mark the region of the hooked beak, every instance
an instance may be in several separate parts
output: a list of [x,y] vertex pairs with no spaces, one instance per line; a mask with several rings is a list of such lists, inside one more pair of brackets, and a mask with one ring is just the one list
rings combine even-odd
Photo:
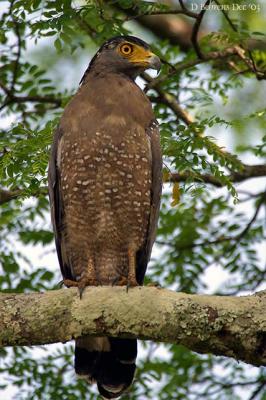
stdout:
[[161,63],[160,58],[156,55],[152,53],[151,53],[149,58],[148,59],[148,68],[154,69],[158,71],[159,71],[161,67]]
[[138,47],[136,51],[133,55],[133,56],[129,58],[129,61],[135,64],[135,65],[145,69],[154,69],[158,71],[159,71],[161,66],[161,62],[159,57],[149,50]]

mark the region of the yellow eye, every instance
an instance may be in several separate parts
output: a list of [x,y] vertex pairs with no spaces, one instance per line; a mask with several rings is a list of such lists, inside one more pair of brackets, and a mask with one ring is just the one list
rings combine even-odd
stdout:
[[122,54],[126,56],[130,55],[133,51],[133,47],[132,45],[127,43],[128,44],[124,44],[120,46],[120,50],[121,54]]

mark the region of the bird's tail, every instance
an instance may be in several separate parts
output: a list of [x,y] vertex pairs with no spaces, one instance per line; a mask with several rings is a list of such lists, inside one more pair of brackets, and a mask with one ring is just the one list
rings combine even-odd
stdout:
[[76,374],[85,379],[90,383],[97,383],[99,393],[106,399],[118,398],[131,384],[133,380],[136,367],[135,363],[137,355],[137,340],[133,339],[122,339],[106,337],[83,337],[76,340],[75,355],[75,370]]

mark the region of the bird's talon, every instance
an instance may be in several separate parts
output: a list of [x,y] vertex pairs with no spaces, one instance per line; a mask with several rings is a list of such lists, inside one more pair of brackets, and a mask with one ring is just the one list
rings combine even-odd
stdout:
[[127,286],[126,284],[127,290],[128,293],[128,289],[131,288],[139,286],[139,285],[136,280],[135,277],[129,277],[127,281]]
[[124,276],[117,278],[113,281],[112,286],[126,286],[128,283],[128,279]]
[[78,288],[79,292],[79,296],[81,300],[82,299],[82,295],[85,289],[85,286],[81,287]]
[[112,288],[114,285],[115,287],[118,281],[118,278],[115,278],[112,282]]
[[145,286],[150,287],[162,288],[162,287],[159,282],[150,282]]
[[82,296],[82,295],[84,291],[87,286],[98,286],[102,284],[95,278],[90,278],[85,280],[83,280],[78,282],[77,286],[78,286],[80,297],[81,300]]

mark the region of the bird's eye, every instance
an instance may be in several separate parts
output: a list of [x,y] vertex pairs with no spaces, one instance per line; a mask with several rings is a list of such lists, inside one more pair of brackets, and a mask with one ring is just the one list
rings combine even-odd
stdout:
[[121,54],[128,56],[129,55],[133,52],[133,46],[129,44],[123,44],[122,46],[121,44],[120,50]]

